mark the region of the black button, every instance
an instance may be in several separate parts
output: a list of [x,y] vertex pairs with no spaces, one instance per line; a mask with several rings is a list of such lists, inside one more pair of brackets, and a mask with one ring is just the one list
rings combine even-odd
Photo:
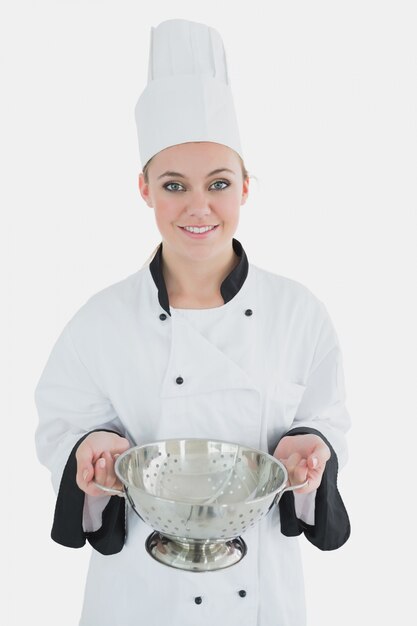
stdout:
[[243,598],[246,597],[247,593],[245,590],[241,590],[237,593],[239,593],[239,596]]
[[176,383],[178,384],[182,384],[184,381],[182,377],[177,377],[176,379]]
[[196,596],[194,600],[197,605],[200,605],[202,602],[202,597],[200,596],[197,597]]
[[159,315],[159,319],[162,320],[162,321],[167,319],[167,315],[163,313]]
[[245,311],[245,315],[247,316],[251,316],[253,313],[254,312],[250,309],[248,309]]

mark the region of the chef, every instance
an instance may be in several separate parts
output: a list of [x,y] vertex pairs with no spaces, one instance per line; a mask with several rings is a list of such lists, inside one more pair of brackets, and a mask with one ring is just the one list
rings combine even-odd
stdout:
[[[251,264],[241,243],[236,238],[240,208],[248,196],[249,178],[244,163],[223,42],[217,30],[202,24],[174,18],[151,30],[148,82],[135,109],[142,169],[138,184],[143,201],[153,209],[162,240],[148,263],[134,274],[92,296],[69,321],[56,342],[36,388],[35,399],[39,415],[36,442],[39,460],[50,469],[57,497],[51,537],[61,545],[77,548],[89,541],[92,551],[80,626],[160,626],[166,622],[180,626],[303,626],[305,620],[303,577],[297,536],[302,535],[321,550],[338,549],[350,537],[349,519],[337,487],[338,468],[346,462],[345,434],[351,423],[346,409],[340,345],[325,306],[304,285]],[[152,530],[121,498],[104,494],[96,485],[119,487],[114,471],[114,459],[131,446],[175,437],[200,437],[235,442],[274,454],[286,464],[293,485],[308,481],[304,488],[284,494],[280,502],[258,524],[243,534],[248,553],[232,567],[202,573],[188,572],[161,564],[148,554],[145,543]]]

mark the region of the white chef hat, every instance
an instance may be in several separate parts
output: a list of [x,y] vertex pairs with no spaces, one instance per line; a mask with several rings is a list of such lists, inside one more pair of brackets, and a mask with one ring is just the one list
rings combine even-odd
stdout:
[[208,141],[223,144],[233,149],[243,158],[238,127],[230,84],[225,52],[221,36],[215,29],[203,24],[181,19],[171,19],[151,28],[148,80],[146,87],[140,96],[135,108],[135,114],[142,168],[150,158],[163,149],[173,145],[189,142]]

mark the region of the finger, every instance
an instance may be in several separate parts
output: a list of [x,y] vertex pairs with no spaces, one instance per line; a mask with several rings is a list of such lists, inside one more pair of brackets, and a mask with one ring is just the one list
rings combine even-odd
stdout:
[[[101,457],[104,451],[108,450],[114,454],[119,454],[127,450],[130,446],[129,441],[125,438],[112,433],[102,432],[94,432],[87,436],[83,442],[79,446],[76,452],[77,466],[76,481],[79,488],[87,492],[87,489],[91,484],[95,476],[95,469],[94,465],[97,459]],[[111,469],[113,465],[113,461],[110,456],[108,459]],[[99,471],[100,476],[100,480],[104,480],[103,473]],[[96,467],[99,470],[103,468]]]
[[85,491],[88,485],[94,477],[94,469],[91,463],[88,467],[84,466],[80,466],[77,472],[76,477],[76,481],[77,485],[81,490]]
[[114,469],[114,457],[110,454],[112,453],[105,451],[102,456],[105,460],[106,464],[106,486],[111,487],[114,485],[117,479]]
[[317,472],[313,470],[309,470],[306,459],[302,459],[299,465],[294,469],[293,476],[291,484],[294,487],[298,485],[304,485],[299,488],[294,489],[294,494],[307,494],[312,492],[318,487],[316,478]]
[[83,442],[77,450],[76,454],[77,466],[76,480],[78,487],[84,490],[88,483],[94,475],[93,460],[93,454],[91,448],[87,445],[83,445]]
[[288,473],[288,479],[291,486],[302,484],[306,481],[307,477],[307,472],[308,470],[306,460],[298,453],[292,453],[289,458],[283,461],[287,469]]
[[285,460],[285,464],[288,471],[288,472],[292,473],[296,467],[300,462],[302,460],[302,456],[298,452],[294,452]]
[[109,495],[102,487],[108,488],[109,487],[117,487],[117,485],[113,485],[113,481],[109,478],[108,473],[107,460],[104,458],[98,458],[94,465],[94,474],[91,481],[89,482],[84,490],[86,494],[96,497],[105,497]]
[[322,466],[318,465],[314,468],[312,468],[308,464],[308,476],[309,486],[311,491],[318,488],[320,486],[324,472],[325,468],[325,462]]
[[300,485],[306,482],[308,473],[307,463],[305,459],[301,459],[299,463],[295,466],[292,473],[291,484],[294,485]]
[[328,459],[326,454],[319,455],[313,452],[307,459],[307,465],[310,471],[322,473],[326,465]]
[[117,458],[121,455],[117,453],[112,456],[113,457],[109,459],[109,464],[111,468],[111,474],[112,484],[111,486],[117,489],[122,490],[123,488],[123,484],[119,479],[115,471],[115,465]]
[[106,487],[107,477],[106,459],[102,458],[98,458],[94,465],[94,471],[90,481],[87,484],[84,490],[88,495],[96,497],[108,495],[98,486],[101,485]]
[[315,447],[313,451],[309,456],[307,460],[308,465],[310,469],[316,470],[324,467],[329,459],[331,454],[328,446],[323,442],[321,442]]
[[[117,489],[121,490],[123,487],[122,483],[118,480],[114,471],[114,460],[112,456],[109,452],[104,452],[102,456],[97,461],[95,465],[95,483],[104,487]],[[93,485],[94,495],[103,495],[103,491],[100,493],[96,492],[97,487]]]
[[316,454],[313,454],[308,457],[307,462],[309,469],[313,470],[317,470],[319,466],[319,460]]
[[110,485],[107,484],[108,469],[107,464],[107,460],[104,456],[99,458],[96,462],[94,466],[94,482],[106,487]]
[[128,440],[126,438],[115,435],[114,442],[111,448],[110,447],[110,451],[113,455],[114,456],[115,454],[119,455],[124,452],[130,448],[130,444]]
[[309,493],[313,491],[317,490],[321,483],[321,482],[325,467],[325,463],[321,466],[316,463],[314,468],[311,467],[311,459],[309,458],[306,465],[307,469],[307,475],[308,485],[302,489],[296,491],[299,493]]

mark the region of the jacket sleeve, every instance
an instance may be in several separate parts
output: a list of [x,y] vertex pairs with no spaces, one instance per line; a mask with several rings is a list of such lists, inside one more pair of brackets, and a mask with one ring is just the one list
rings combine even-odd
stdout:
[[[51,537],[57,542],[70,547],[82,547],[87,540],[100,552],[107,554],[120,550],[123,545],[124,535],[124,500],[118,496],[97,498],[93,505],[102,510],[102,526],[94,532],[85,532],[83,526],[84,494],[75,483],[76,465],[75,453],[79,444],[93,430],[108,430],[126,437],[127,434],[110,401],[99,387],[82,361],[75,347],[69,322],[64,329],[54,346],[35,390],[35,402],[39,416],[39,421],[35,437],[37,453],[40,461],[50,470],[57,500]],[[115,536],[115,543],[110,537]]]
[[[350,535],[350,520],[337,486],[338,469],[345,464],[347,459],[347,449],[345,435],[350,426],[350,418],[345,406],[345,391],[341,349],[334,328],[324,307],[321,303],[321,323],[305,390],[291,427],[286,436],[313,433],[321,437],[329,447],[331,456],[327,463],[320,486],[315,494],[302,495],[289,492],[284,493],[280,501],[281,530],[285,536],[294,536],[303,533],[309,541],[321,550],[330,550],[337,549],[346,542]],[[304,507],[304,516],[296,512]]]
[[[76,482],[76,450],[81,443],[89,433],[86,434],[76,444],[70,454],[64,469],[57,498],[51,535],[52,539],[62,545],[75,548],[84,546],[87,540],[99,553],[107,555],[119,552],[123,547],[125,539],[125,500],[117,496],[98,498],[89,497],[79,488]],[[96,531],[85,530],[83,522],[85,502],[88,497],[92,506],[97,505],[101,519],[101,523]],[[114,432],[99,427],[98,431]]]

